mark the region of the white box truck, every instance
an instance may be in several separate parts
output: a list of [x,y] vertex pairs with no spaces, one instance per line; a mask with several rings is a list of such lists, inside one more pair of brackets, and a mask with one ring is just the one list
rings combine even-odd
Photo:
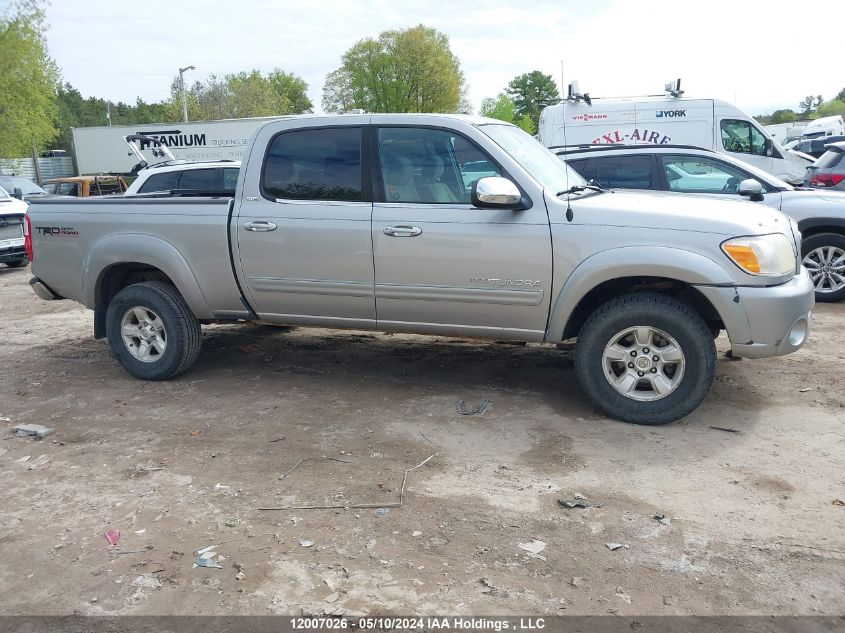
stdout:
[[670,96],[656,96],[623,98],[585,98],[570,87],[570,97],[558,104],[547,107],[541,112],[539,123],[539,140],[548,147],[589,144],[675,144],[696,146],[732,155],[794,184],[802,184],[806,166],[812,164],[809,160],[786,150],[769,135],[751,116],[729,103],[716,99],[695,99]]
[[[264,122],[281,117],[258,117],[252,118],[206,121],[72,128],[73,146],[77,169],[80,175],[111,173],[129,174],[138,162],[137,158],[129,149],[123,139],[127,135],[139,134],[156,138],[168,147],[175,158],[193,161],[241,160],[252,133]],[[148,158],[149,163],[155,162],[150,152],[151,144],[140,143],[140,148]]]

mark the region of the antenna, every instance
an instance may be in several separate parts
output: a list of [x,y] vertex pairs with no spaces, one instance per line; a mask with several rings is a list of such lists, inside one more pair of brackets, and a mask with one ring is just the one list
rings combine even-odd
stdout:
[[664,90],[669,95],[675,98],[680,98],[684,92],[681,88],[681,80],[682,79],[678,78],[665,84]]
[[592,102],[589,93],[581,93],[578,81],[574,81],[569,84],[567,94],[567,100],[571,101],[576,103],[583,100],[590,107]]
[[[567,99],[577,101],[574,97],[578,92],[579,87],[577,81],[573,81],[568,85],[567,94]],[[567,193],[567,201],[566,218],[568,222],[572,222],[574,215],[571,206],[571,194]],[[563,135],[564,145],[567,145],[566,132],[566,116],[567,118],[566,107],[562,108],[563,124]],[[566,179],[566,189],[569,190],[569,181],[568,176],[570,167],[568,165],[565,167]],[[563,84],[563,60],[561,60],[561,72],[562,86]]]

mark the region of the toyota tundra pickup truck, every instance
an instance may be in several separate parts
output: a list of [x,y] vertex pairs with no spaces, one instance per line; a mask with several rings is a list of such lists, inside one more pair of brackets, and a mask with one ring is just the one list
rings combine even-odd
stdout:
[[202,323],[253,320],[292,325],[375,330],[536,342],[576,339],[575,369],[582,388],[608,416],[635,423],[662,424],[688,415],[703,401],[715,377],[715,335],[726,329],[735,357],[761,358],[793,353],[808,339],[814,302],[813,285],[798,256],[800,236],[795,222],[772,208],[664,193],[607,192],[589,184],[530,136],[502,121],[455,115],[351,115],[294,117],[269,121],[256,131],[245,154],[235,193],[192,197],[186,190],[133,198],[33,201],[27,216],[26,244],[32,264],[31,286],[41,299],[73,299],[94,310],[94,338],[107,337],[115,358],[130,374],[145,380],[166,380],[190,368],[199,356]]

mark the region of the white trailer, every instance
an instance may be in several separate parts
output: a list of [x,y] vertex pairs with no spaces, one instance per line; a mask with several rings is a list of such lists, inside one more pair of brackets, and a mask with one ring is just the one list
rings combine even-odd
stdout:
[[[111,173],[129,174],[138,162],[137,158],[128,148],[123,139],[128,135],[140,134],[156,138],[170,149],[175,158],[192,161],[241,160],[251,135],[262,123],[279,117],[257,117],[251,118],[208,121],[72,128],[73,146],[77,169],[80,175]],[[148,143],[140,143],[140,148],[150,164],[157,162],[150,152],[152,145]]]

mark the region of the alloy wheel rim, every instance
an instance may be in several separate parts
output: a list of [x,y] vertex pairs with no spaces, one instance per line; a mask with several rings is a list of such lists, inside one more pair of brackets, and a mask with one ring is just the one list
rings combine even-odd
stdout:
[[121,321],[121,338],[126,348],[134,358],[142,362],[151,363],[160,360],[167,348],[167,336],[162,320],[154,311],[142,306],[136,306],[127,310]]
[[674,338],[664,331],[650,326],[641,325],[624,329],[613,336],[605,347],[602,357],[602,365],[606,379],[616,391],[627,398],[641,402],[655,401],[665,398],[677,389],[683,378],[685,366],[685,358],[682,348]]
[[822,246],[807,253],[802,262],[810,273],[816,293],[830,293],[837,292],[845,288],[845,250],[834,246]]

